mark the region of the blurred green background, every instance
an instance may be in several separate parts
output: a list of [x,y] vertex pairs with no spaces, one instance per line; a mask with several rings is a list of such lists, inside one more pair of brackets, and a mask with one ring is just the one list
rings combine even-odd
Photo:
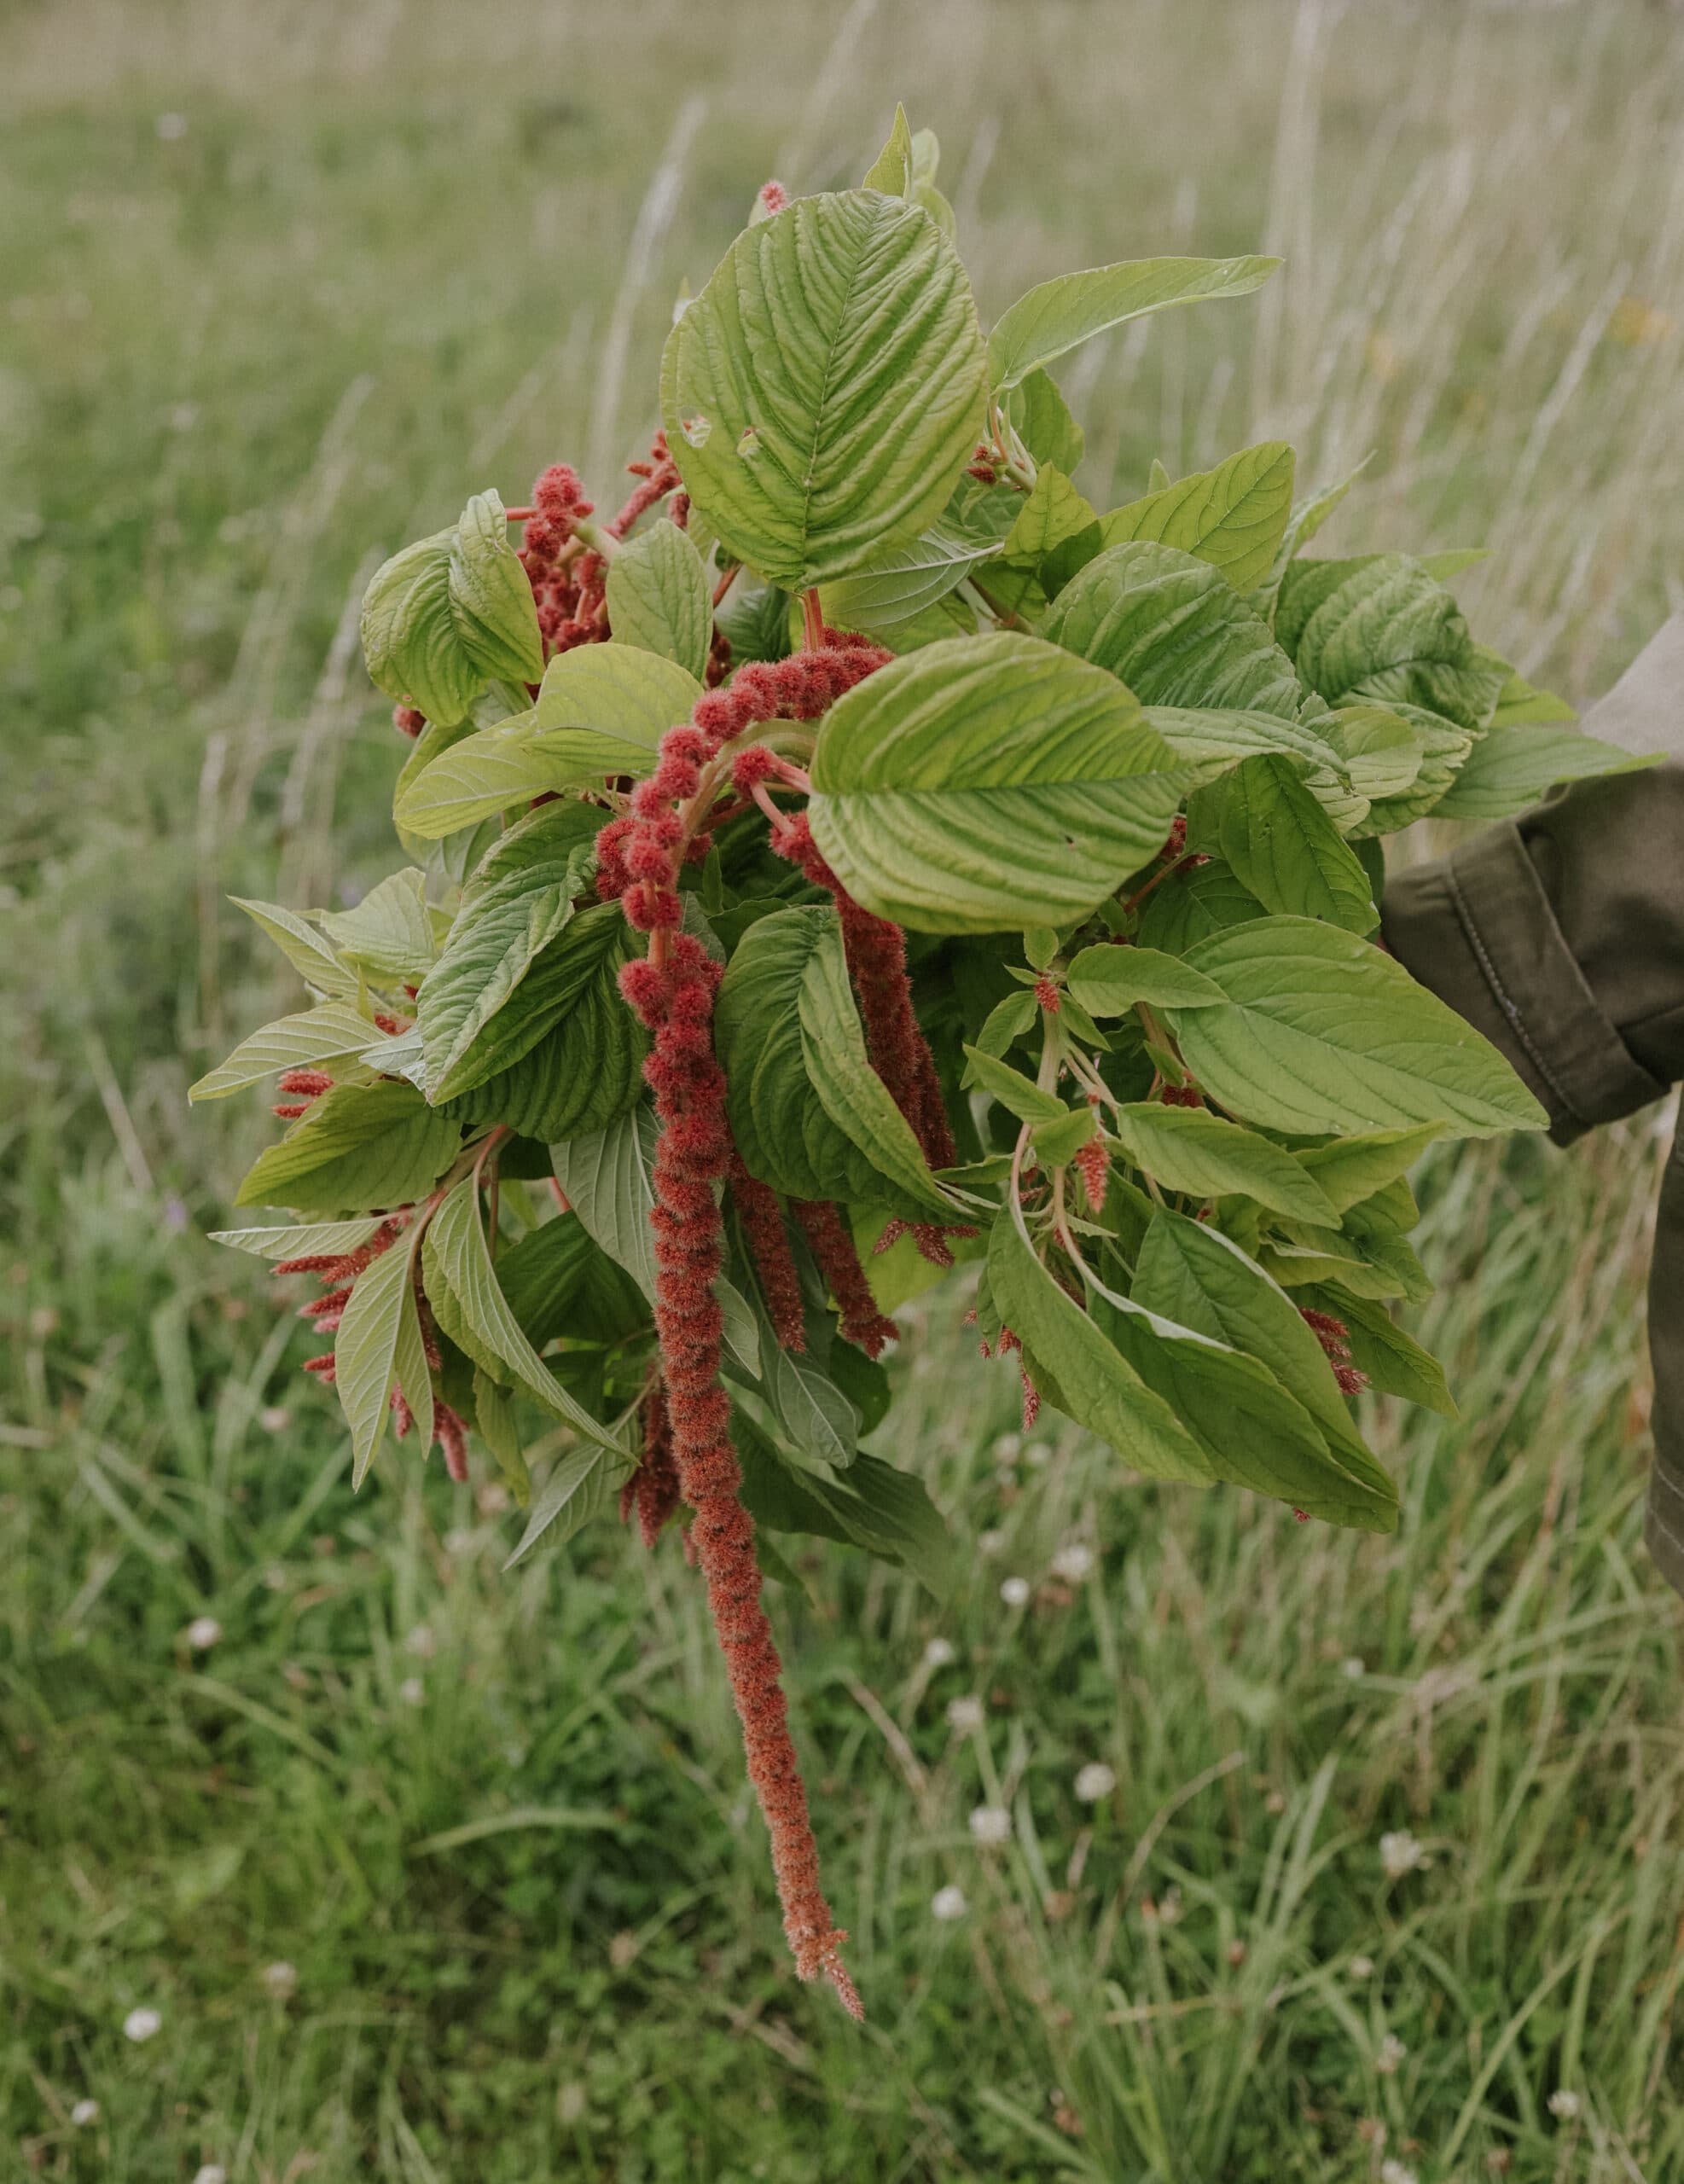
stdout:
[[[1671,7],[1115,0],[448,6],[444,0],[13,0],[0,14],[0,1303],[8,1336],[0,1442],[0,2174],[74,2179],[517,2184],[552,2178],[769,2180],[1666,2180],[1684,2175],[1684,2072],[1670,2043],[1684,1952],[1678,1611],[1639,1544],[1648,1419],[1640,1291],[1664,1127],[1648,1116],[1574,1149],[1470,1147],[1428,1164],[1422,1251],[1444,1286],[1420,1330],[1449,1359],[1463,1420],[1377,1407],[1372,1431],[1405,1493],[1396,1539],[1340,1536],[1241,1496],[1145,1488],[1055,1418],[1023,1444],[1012,1374],[977,1362],[961,1287],[922,1301],[884,1449],[921,1467],[966,1548],[952,1604],[831,1549],[774,1595],[831,1885],[871,2015],[863,2031],[790,1977],[727,1695],[692,1572],[606,1527],[504,1577],[513,1513],[391,1455],[355,1502],[336,1408],[293,1369],[311,1345],[253,1265],[203,1242],[268,1125],[258,1105],[187,1111],[185,1085],[291,990],[224,903],[228,892],[329,903],[387,868],[394,738],[355,653],[355,604],[373,562],[492,484],[514,501],[548,461],[580,462],[601,498],[653,421],[654,363],[680,281],[699,287],[769,173],[800,189],[857,179],[901,99],[933,129],[985,313],[1054,270],[1156,251],[1283,251],[1287,271],[1257,299],[1146,322],[1071,358],[1061,379],[1089,429],[1083,487],[1101,506],[1277,431],[1315,482],[1376,451],[1333,546],[1495,547],[1460,583],[1480,634],[1579,699],[1602,688],[1684,592],[1684,19]],[[1010,1812],[1006,1844],[975,1839],[976,1807]],[[1104,1763],[1115,1792],[1078,1798],[1077,1770]]]

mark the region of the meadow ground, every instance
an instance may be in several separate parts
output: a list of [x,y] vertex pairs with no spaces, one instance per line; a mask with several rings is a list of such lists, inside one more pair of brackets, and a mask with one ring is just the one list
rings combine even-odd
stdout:
[[[922,1469],[966,1547],[952,1603],[828,1550],[777,1603],[831,1881],[871,2014],[863,2031],[789,1978],[722,1675],[676,1542],[647,1558],[611,1528],[504,1577],[511,1514],[397,1462],[353,1501],[337,1413],[294,1369],[307,1338],[266,1298],[263,1270],[205,1243],[265,1124],[252,1108],[187,1112],[184,1086],[285,991],[223,904],[227,892],[323,902],[382,871],[394,739],[360,678],[348,615],[375,557],[566,454],[602,483],[648,427],[656,351],[679,277],[700,282],[768,172],[804,188],[856,176],[900,97],[938,131],[985,308],[1051,270],[1156,251],[1283,248],[1289,270],[1258,300],[1163,320],[1075,358],[1066,382],[1094,421],[1085,487],[1102,505],[1271,430],[1292,434],[1317,479],[1377,450],[1336,544],[1495,545],[1465,590],[1483,633],[1578,696],[1601,688],[1679,595],[1684,562],[1684,25],[1645,5],[997,4],[572,5],[13,0],[0,23],[0,616],[4,1394],[0,1556],[0,2174],[154,2184],[216,2167],[242,2184],[535,2184],[535,2180],[1675,2180],[1684,2175],[1684,2077],[1671,2043],[1684,1956],[1679,1612],[1640,1548],[1647,1414],[1640,1286],[1664,1128],[1647,1116],[1561,1156],[1530,1141],[1431,1160],[1422,1250],[1443,1286],[1422,1330],[1449,1361],[1460,1424],[1386,1405],[1370,1421],[1405,1500],[1394,1540],[1342,1536],[1239,1496],[1154,1490],[1056,1420],[1023,1446],[1011,1377],[975,1362],[955,1291],[925,1300],[890,1440]],[[1007,1844],[973,1839],[978,1805],[1010,1811]],[[1118,1787],[1084,1804],[1077,1772],[1100,1762]]]

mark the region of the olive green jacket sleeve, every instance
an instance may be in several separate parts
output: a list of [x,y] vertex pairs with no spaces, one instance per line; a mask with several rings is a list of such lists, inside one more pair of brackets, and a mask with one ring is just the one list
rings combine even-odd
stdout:
[[[1661,1099],[1684,1075],[1684,613],[1670,619],[1612,692],[1586,717],[1584,729],[1631,750],[1665,754],[1660,767],[1582,783],[1521,817],[1471,839],[1442,863],[1399,874],[1388,885],[1384,908],[1384,938],[1402,962],[1501,1048],[1548,1112],[1558,1143]],[[1676,1589],[1684,1589],[1684,1136],[1675,1140],[1662,1191],[1650,1287],[1649,1334],[1655,1374],[1657,1458],[1649,1497],[1646,1536],[1657,1562]]]

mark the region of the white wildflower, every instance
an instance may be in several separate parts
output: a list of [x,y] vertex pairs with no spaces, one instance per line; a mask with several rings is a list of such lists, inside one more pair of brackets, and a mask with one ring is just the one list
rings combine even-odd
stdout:
[[1403,2042],[1394,2034],[1388,2032],[1383,2038],[1376,2053],[1375,2065],[1380,2074],[1388,2076],[1395,2074],[1408,2051]]
[[418,1706],[423,1703],[425,1696],[425,1685],[420,1677],[412,1676],[404,1680],[398,1688],[398,1698],[405,1705]]
[[259,1975],[260,1983],[270,1995],[278,2000],[283,2000],[293,1994],[298,1984],[298,1975],[295,1966],[285,1960],[277,1960],[265,1966]]
[[1396,2158],[1389,2158],[1382,2163],[1379,2172],[1380,2184],[1418,2184],[1417,2172]]
[[276,1404],[263,1407],[258,1413],[258,1423],[264,1432],[272,1434],[278,1433],[285,1429],[289,1423],[291,1414],[287,1406]]
[[1348,1967],[1349,1974],[1353,1979],[1365,1980],[1373,1976],[1375,1968],[1373,1961],[1369,1956],[1358,1955],[1351,1959]]
[[1366,1662],[1361,1656],[1346,1657],[1341,1663],[1341,1673],[1348,1681],[1360,1681],[1366,1674]]
[[966,1916],[968,1909],[967,1901],[961,1889],[957,1885],[949,1885],[938,1890],[932,1900],[930,1908],[932,1915],[939,1921],[949,1922],[957,1921]]
[[986,1558],[991,1558],[999,1554],[1005,1545],[1005,1533],[996,1527],[983,1531],[978,1536],[976,1544],[978,1554]]
[[161,2029],[163,2021],[160,2013],[154,2008],[142,2007],[131,2011],[125,2018],[122,2028],[125,2036],[133,2042],[142,2043],[153,2038]]
[[1571,2120],[1580,2115],[1581,2101],[1578,2093],[1567,2088],[1558,2088],[1549,2095],[1548,2106],[1552,2115],[1562,2120]]
[[205,2164],[198,2169],[194,2179],[194,2184],[227,2184],[227,2172],[225,2167],[219,2164]]
[[70,2122],[74,2128],[84,2128],[96,2121],[100,2114],[100,2104],[96,2099],[85,2097],[76,2101],[70,2111]]
[[952,1664],[956,1657],[955,1650],[951,1641],[944,1637],[937,1636],[927,1641],[923,1657],[925,1665],[933,1670]]
[[992,1445],[992,1455],[996,1463],[1010,1462],[1016,1459],[1022,1447],[1022,1437],[1017,1432],[1006,1432],[997,1437]]
[[193,1619],[187,1627],[184,1635],[189,1647],[196,1652],[208,1650],[219,1641],[223,1635],[222,1626],[217,1619],[209,1616],[201,1616]]
[[972,1836],[978,1843],[989,1845],[1002,1844],[1009,1839],[1013,1829],[1010,1813],[1004,1807],[980,1806],[973,1810],[969,1817],[969,1827]]
[[1043,1467],[1052,1460],[1054,1451],[1050,1445],[1043,1442],[1037,1442],[1029,1445],[1024,1451],[1024,1461],[1035,1469]]
[[1003,1580],[1000,1588],[1000,1597],[1004,1604],[1013,1610],[1020,1609],[1028,1604],[1031,1595],[1031,1588],[1027,1580],[1019,1576],[1013,1576]]
[[1396,1879],[1412,1871],[1425,1866],[1428,1862],[1420,1841],[1408,1830],[1383,1833],[1379,1842],[1379,1854],[1384,1872],[1388,1879]]
[[1075,1780],[1075,1793],[1078,1800],[1090,1804],[1100,1802],[1111,1795],[1116,1787],[1117,1778],[1113,1769],[1104,1762],[1093,1762],[1084,1765],[1079,1769]]
[[1095,1559],[1092,1549],[1083,1542],[1075,1542],[1060,1548],[1052,1558],[1050,1566],[1054,1576],[1070,1583],[1079,1583],[1088,1577],[1093,1569]]
[[984,1710],[982,1699],[972,1694],[950,1699],[946,1708],[946,1719],[949,1727],[956,1732],[969,1733],[982,1729],[984,1719]]

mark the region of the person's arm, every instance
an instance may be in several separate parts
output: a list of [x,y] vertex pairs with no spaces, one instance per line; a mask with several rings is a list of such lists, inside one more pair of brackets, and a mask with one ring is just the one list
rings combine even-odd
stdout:
[[1387,884],[1382,919],[1385,943],[1407,967],[1501,1048],[1548,1112],[1559,1143],[1657,1100],[1684,1074],[1684,613],[1665,624],[1612,692],[1585,717],[1584,729],[1632,751],[1668,752],[1671,764],[1582,783],[1515,821],[1484,831],[1440,863],[1398,874]]
[[[1662,766],[1584,782],[1512,822],[1480,834],[1439,863],[1398,874],[1385,891],[1383,935],[1405,966],[1501,1048],[1547,1108],[1559,1143],[1657,1100],[1684,1075],[1684,614],[1669,621],[1583,726],[1629,750],[1668,754]],[[1646,1541],[1664,1577],[1684,1594],[1684,1131],[1676,1136],[1660,1197],[1649,1293],[1649,1339],[1654,1370],[1656,1456],[1647,1500]]]

